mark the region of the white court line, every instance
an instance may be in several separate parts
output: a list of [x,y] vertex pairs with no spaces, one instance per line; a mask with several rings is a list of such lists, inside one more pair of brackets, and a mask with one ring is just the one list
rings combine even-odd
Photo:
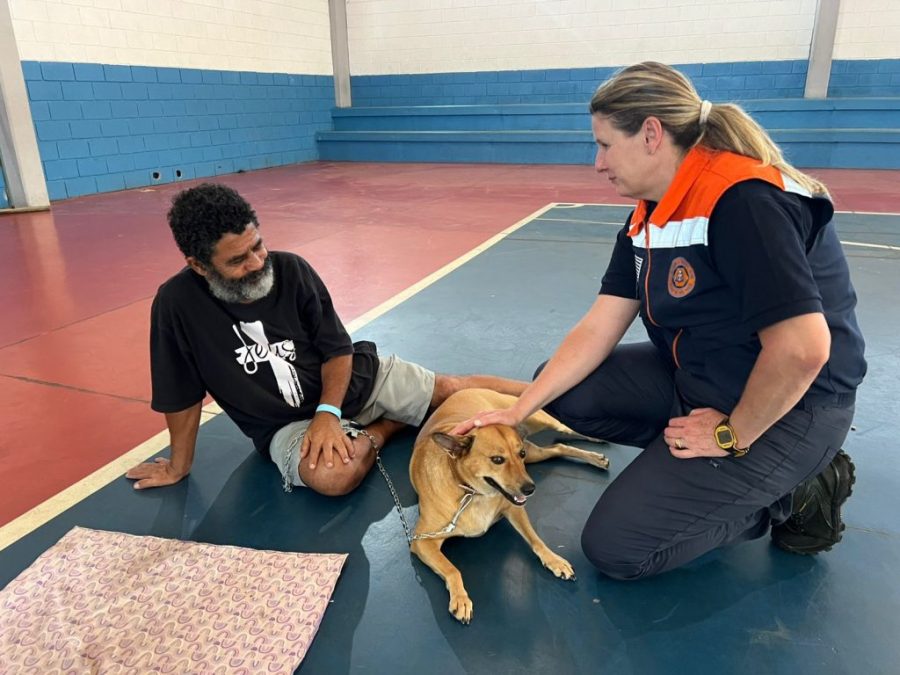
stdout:
[[842,245],[852,246],[874,248],[891,250],[896,251],[900,251],[900,246],[887,245],[879,244],[865,243],[846,241],[841,241]]
[[[621,204],[603,203],[586,203],[567,202],[555,204],[557,208],[574,208],[586,206],[614,207],[616,208],[629,207],[634,208],[634,203]],[[900,212],[875,212],[865,211],[843,210],[836,210],[835,214],[865,215],[878,216],[900,216]]]
[[[127,470],[165,449],[169,444],[168,430],[164,430],[62,491],[26,512],[0,528],[0,551],[6,548],[113,481],[122,477]],[[353,333],[447,275],[517,230],[556,206],[556,203],[551,203],[490,238],[478,246],[369,311],[346,324],[348,332]],[[200,425],[215,418],[222,410],[215,402],[203,407]]]
[[354,332],[442,278],[472,259],[533,220],[537,219],[544,213],[558,205],[555,203],[551,203],[497,234],[475,248],[381,304],[357,318],[349,322],[346,326],[350,333]]
[[900,216],[900,213],[896,212],[880,212],[858,211],[835,211],[835,213],[847,214],[856,215],[879,216]]
[[[900,246],[896,246],[870,243],[845,241],[841,240],[841,244],[848,246],[864,247],[880,249],[900,251]],[[566,203],[556,205],[561,208],[571,208],[585,206],[614,207],[620,207],[624,205],[616,204],[586,203]],[[879,215],[892,216],[900,216],[900,213],[869,212],[859,211],[835,211],[835,214],[868,215],[875,216]],[[565,221],[568,222],[585,222],[583,221]],[[608,224],[598,221],[596,221],[600,224]],[[551,219],[542,219],[545,220],[553,220]]]
[[540,218],[540,222],[559,222],[598,225],[604,225],[622,227],[625,223],[621,221],[597,221],[576,219],[556,218]]

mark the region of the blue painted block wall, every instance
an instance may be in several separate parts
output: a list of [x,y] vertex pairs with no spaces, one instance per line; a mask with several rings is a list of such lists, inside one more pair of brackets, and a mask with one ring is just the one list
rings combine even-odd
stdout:
[[833,62],[829,84],[828,97],[857,97],[900,96],[900,59],[883,59],[881,60],[845,60]]
[[[365,76],[352,76],[351,83],[354,107],[376,106],[507,104],[588,102],[597,86],[615,72],[616,68],[588,68]],[[803,98],[808,61],[798,60],[687,64],[674,66],[689,76],[701,95],[712,101]],[[900,96],[900,59],[833,61],[828,97],[871,97]]]
[[325,76],[52,62],[23,61],[22,65],[51,201],[94,193],[316,160],[315,132],[331,128],[330,108],[334,105],[332,76]]
[[[333,78],[326,76],[26,61],[22,63],[50,196],[54,200],[94,193],[301,162],[317,159],[315,133],[332,129]],[[352,76],[353,107],[378,106],[550,103],[587,103],[596,86],[616,71],[613,67],[408,75]],[[690,77],[703,97],[713,100],[743,100],[802,97],[808,63],[805,59],[784,61],[690,64],[676,66]],[[829,97],[900,96],[900,60],[834,61],[829,90]],[[0,208],[8,203],[0,176]]]
[[[487,71],[481,72],[362,76],[351,76],[353,106],[446,105],[553,103],[587,103],[598,85],[618,69],[616,67],[512,71]],[[702,96],[714,101],[803,97],[808,63],[805,59],[781,61],[695,64],[683,64],[675,66],[690,77]]]

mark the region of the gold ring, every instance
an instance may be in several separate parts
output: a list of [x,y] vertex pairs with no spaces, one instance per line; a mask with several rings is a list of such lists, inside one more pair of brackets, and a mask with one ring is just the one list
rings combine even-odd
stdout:
[[676,439],[675,441],[675,445],[677,449],[681,450],[685,448],[685,447],[682,440],[680,439]]

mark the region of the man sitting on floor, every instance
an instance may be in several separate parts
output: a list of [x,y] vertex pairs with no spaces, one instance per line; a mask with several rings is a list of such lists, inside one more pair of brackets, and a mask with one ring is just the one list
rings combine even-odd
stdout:
[[234,190],[223,185],[205,184],[181,192],[174,199],[167,217],[176,242],[189,265],[158,288],[151,312],[152,409],[164,413],[171,438],[171,458],[140,464],[126,472],[138,489],[174,484],[190,473],[204,396],[208,392],[262,453],[278,465],[286,491],[303,484],[325,495],[346,495],[361,482],[389,437],[405,425],[420,425],[428,410],[462,388],[483,387],[518,396],[526,383],[485,375],[461,376],[441,375],[393,356],[380,357],[371,342],[353,343],[335,311],[328,290],[308,262],[293,253],[267,251],[258,230],[258,219],[250,205]]

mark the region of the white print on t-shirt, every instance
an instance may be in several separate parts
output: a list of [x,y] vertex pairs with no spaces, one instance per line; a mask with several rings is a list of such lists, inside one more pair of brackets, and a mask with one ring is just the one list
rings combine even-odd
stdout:
[[[261,321],[248,323],[240,322],[240,330],[237,325],[233,325],[234,332],[242,342],[243,346],[235,350],[238,362],[248,375],[254,375],[258,370],[258,364],[266,362],[270,364],[280,392],[287,403],[293,407],[299,407],[305,400],[296,370],[289,362],[296,359],[295,347],[292,339],[270,344],[266,335]],[[247,344],[241,332],[253,340],[254,344]]]

